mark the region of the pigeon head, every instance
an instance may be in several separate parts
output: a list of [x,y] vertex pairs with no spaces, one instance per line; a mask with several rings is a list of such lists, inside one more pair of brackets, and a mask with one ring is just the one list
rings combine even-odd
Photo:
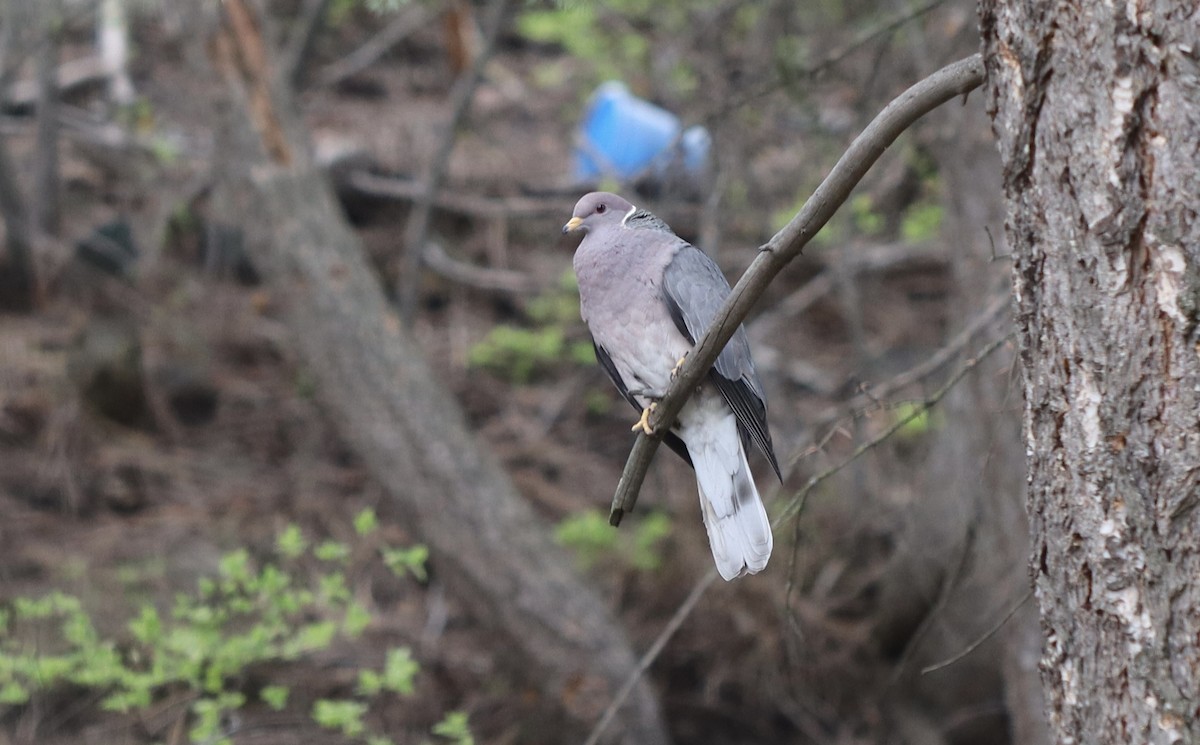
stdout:
[[580,230],[588,231],[607,226],[620,226],[633,209],[633,205],[620,196],[606,192],[592,192],[581,198],[575,206],[572,217],[563,227],[563,234]]

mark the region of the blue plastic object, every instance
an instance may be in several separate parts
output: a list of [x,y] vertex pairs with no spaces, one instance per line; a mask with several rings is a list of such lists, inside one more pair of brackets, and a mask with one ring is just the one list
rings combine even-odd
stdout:
[[694,126],[681,133],[681,122],[674,114],[635,96],[621,82],[609,81],[598,87],[590,101],[577,135],[574,163],[575,177],[581,181],[593,181],[606,176],[626,182],[643,175],[666,176],[669,171],[681,166],[688,178],[701,179],[707,168],[711,139],[704,127]]

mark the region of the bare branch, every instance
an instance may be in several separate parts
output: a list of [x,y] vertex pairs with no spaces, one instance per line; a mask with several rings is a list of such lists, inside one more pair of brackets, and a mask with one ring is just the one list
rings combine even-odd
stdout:
[[121,107],[131,105],[137,96],[128,71],[129,41],[128,18],[126,12],[125,0],[101,0],[97,31],[100,54],[104,62],[106,75],[109,79],[109,94],[111,104]]
[[285,46],[281,54],[285,78],[294,87],[298,88],[303,84],[314,43],[325,21],[330,0],[305,0]]
[[947,607],[954,590],[965,575],[974,548],[976,535],[975,524],[973,520],[967,530],[959,553],[958,560],[942,579],[938,595],[934,602],[926,611],[917,628],[908,639],[899,658],[895,664],[888,682],[888,687],[894,687],[900,680],[925,637],[932,629],[939,614]]
[[958,653],[940,662],[928,666],[919,671],[923,675],[939,670],[951,665],[967,656],[1002,628],[1012,617],[1033,595],[1033,589],[1028,589],[993,626],[982,635]]
[[411,3],[395,15],[384,28],[353,52],[342,58],[325,66],[317,73],[315,81],[318,86],[333,86],[369,67],[390,49],[420,28],[431,19],[432,14],[424,4]]
[[624,513],[633,509],[647,470],[663,434],[678,415],[687,398],[706,374],[729,339],[773,278],[793,259],[800,254],[804,246],[830,218],[875,161],[899,135],[924,114],[956,96],[965,94],[982,84],[984,72],[981,56],[977,54],[946,67],[913,86],[890,103],[855,140],[797,215],[765,245],[731,293],[710,328],[694,347],[650,420],[656,436],[638,435],[617,487],[610,513],[610,523],[618,526]]
[[[458,192],[439,192],[431,200],[432,205],[445,210],[481,218],[514,217],[532,218],[545,217],[557,217],[570,212],[574,204],[574,199],[523,197],[491,197]],[[344,183],[357,191],[370,196],[415,202],[420,199],[425,190],[423,183],[414,180],[374,174],[361,170],[350,172]]]
[[27,209],[17,179],[14,165],[5,142],[0,139],[0,213],[5,223],[7,258],[0,254],[0,307],[12,310],[30,310],[34,305],[36,293],[36,278],[32,253],[32,241]]
[[[772,522],[773,527],[777,527],[789,518],[801,511],[809,494],[816,486],[836,474],[859,457],[888,439],[895,433],[919,417],[924,415],[946,395],[958,381],[1012,337],[1008,334],[991,342],[974,357],[970,359],[948,380],[938,390],[912,407],[912,409],[877,436],[859,446],[841,463],[810,478],[803,488],[790,499]],[[787,460],[789,465],[797,460],[797,456]]]
[[584,745],[595,745],[630,694],[639,680],[693,610],[704,593],[715,581],[718,575],[715,569],[710,571],[694,585],[692,589],[652,644],[640,658],[632,674],[624,683],[590,733]]
[[998,318],[1008,309],[1011,301],[1008,293],[1001,293],[994,298],[989,306],[969,321],[958,334],[935,352],[912,367],[877,385],[847,402],[838,405],[818,418],[814,426],[819,430],[842,418],[847,410],[854,412],[864,409],[906,387],[927,377],[941,368],[965,349],[972,339]]
[[521,294],[533,291],[538,286],[532,277],[517,271],[482,267],[452,258],[437,242],[430,241],[426,243],[422,257],[424,265],[446,279],[481,290],[512,294]]
[[[68,94],[86,86],[93,85],[107,78],[110,72],[105,61],[101,56],[88,56],[66,61],[59,65],[56,72],[55,85],[60,95]],[[5,86],[7,90],[3,98],[9,107],[16,109],[23,109],[36,106],[40,95],[39,91],[40,83],[36,77],[17,81]]]
[[57,70],[62,30],[61,6],[59,2],[46,2],[42,7],[42,40],[38,54],[37,67],[38,99],[35,156],[35,183],[33,191],[33,206],[34,218],[39,229],[51,235],[57,235],[60,223],[59,204],[59,92],[57,86]]
[[484,68],[494,53],[501,29],[506,23],[513,0],[492,0],[492,6],[483,47],[475,57],[470,68],[458,82],[454,90],[450,116],[424,181],[423,191],[416,200],[414,214],[410,216],[405,233],[404,249],[407,259],[398,290],[402,319],[410,325],[415,315],[421,270],[421,249],[426,243],[434,197],[440,189],[457,136],[457,129],[468,109]]

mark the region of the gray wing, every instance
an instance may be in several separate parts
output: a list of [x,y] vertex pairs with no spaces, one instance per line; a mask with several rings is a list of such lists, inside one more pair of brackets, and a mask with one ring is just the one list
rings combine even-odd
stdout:
[[[593,344],[597,359],[620,393],[634,408],[637,412],[641,413],[641,407],[634,397],[630,394],[627,387],[616,368],[610,356],[605,349],[593,340]],[[689,466],[693,465],[685,444],[677,435],[668,432],[664,435],[663,442],[685,461]]]
[[[681,242],[681,246],[665,270],[662,286],[664,298],[676,327],[694,344],[710,326],[722,304],[731,292],[730,284],[713,260],[690,244]],[[742,438],[752,440],[768,459],[777,476],[781,478],[779,466],[774,452],[766,418],[765,395],[762,384],[754,367],[745,330],[740,325],[719,356],[709,375],[734,412]]]

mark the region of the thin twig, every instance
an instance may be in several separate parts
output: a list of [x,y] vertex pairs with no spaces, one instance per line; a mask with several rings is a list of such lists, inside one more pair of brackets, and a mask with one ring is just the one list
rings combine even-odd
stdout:
[[[547,217],[558,217],[571,211],[575,201],[551,197],[491,197],[459,192],[438,192],[431,201],[433,206],[452,212],[483,218],[512,217],[534,218]],[[413,202],[418,201],[424,192],[424,186],[421,182],[409,179],[373,174],[364,170],[354,170],[347,176],[345,184],[356,191],[369,196]]]
[[1012,337],[1011,333],[992,341],[974,357],[966,361],[953,376],[931,395],[916,404],[903,416],[877,436],[859,446],[842,462],[810,478],[799,492],[790,499],[772,522],[774,528],[802,510],[809,494],[818,485],[839,472],[862,455],[885,441],[898,431],[920,416],[926,415],[963,377]]
[[906,387],[922,380],[943,367],[953,358],[964,350],[973,338],[995,321],[1010,305],[1010,295],[1006,292],[998,294],[986,308],[971,319],[958,334],[930,356],[908,369],[858,395],[848,402],[842,403],[818,417],[813,426],[818,430],[845,417],[844,412],[862,410]]
[[396,13],[384,28],[350,54],[321,68],[315,77],[315,81],[318,86],[333,86],[367,68],[389,51],[393,47],[423,26],[433,16],[428,8],[421,3],[411,3]]
[[[32,232],[24,196],[17,179],[15,163],[11,157],[6,142],[0,137],[0,217],[4,219],[7,262],[0,261],[0,307],[9,310],[29,310],[34,306],[37,285],[35,267],[32,254]],[[5,54],[11,47],[11,23],[4,23],[0,34],[4,39]],[[7,89],[11,67],[0,68],[0,90]],[[6,8],[5,21],[11,21],[12,8]]]
[[59,93],[57,85],[57,69],[62,31],[61,4],[54,0],[43,3],[41,20],[43,37],[38,54],[37,72],[38,94],[35,158],[35,185],[33,191],[33,206],[34,220],[40,231],[57,236],[60,222],[59,195]]
[[953,98],[971,91],[983,82],[984,72],[981,56],[977,54],[946,67],[913,86],[890,103],[855,140],[797,215],[764,246],[725,302],[710,328],[694,347],[652,417],[651,424],[656,436],[638,435],[617,487],[610,514],[610,523],[618,526],[624,513],[632,510],[645,475],[663,434],[675,420],[689,395],[700,383],[729,339],[773,278],[800,253],[804,246],[830,218],[871,166],[895,139],[925,113]]
[[662,651],[666,644],[690,614],[704,593],[715,581],[718,575],[714,568],[698,581],[655,640],[639,660],[633,672],[622,686],[592,729],[583,745],[595,745],[645,672]]
[[814,79],[879,37],[890,33],[944,4],[947,0],[932,0],[925,4],[909,9],[861,32],[852,40],[815,62],[800,65],[790,70],[780,70],[772,77],[756,87],[749,88],[741,95],[724,100],[707,115],[700,118],[707,123],[727,118],[730,112],[783,88]]
[[281,54],[285,78],[295,88],[300,88],[303,84],[314,43],[324,23],[331,0],[305,0]]
[[453,93],[450,115],[424,181],[422,192],[415,201],[414,212],[409,218],[405,233],[404,249],[407,260],[397,293],[399,300],[402,319],[410,326],[414,319],[420,285],[421,263],[421,252],[426,243],[434,199],[444,180],[450,156],[457,138],[457,128],[466,114],[485,67],[495,51],[501,28],[505,25],[513,0],[492,0],[492,7],[483,45],[466,74],[458,81]]
[[976,536],[975,524],[973,521],[968,527],[958,559],[953,568],[943,579],[937,597],[924,616],[914,633],[909,637],[899,658],[895,664],[888,682],[888,687],[893,687],[899,681],[913,656],[926,636],[933,627],[934,622],[948,604],[955,588],[966,573]]
[[538,283],[530,276],[517,271],[482,267],[452,258],[438,243],[431,241],[426,243],[422,258],[425,265],[431,270],[451,281],[481,290],[519,295],[531,292],[538,287]]
[[995,624],[976,640],[958,653],[940,662],[922,668],[919,674],[924,675],[947,667],[959,661],[971,653],[1001,629],[1033,595],[1033,588],[1026,591]]
[[[947,250],[939,244],[898,242],[894,243],[867,246],[854,252],[854,259],[842,268],[856,276],[870,272],[879,272],[914,263],[945,263]],[[775,328],[801,313],[833,289],[836,281],[833,269],[827,266],[780,302],[756,318],[748,329],[754,337],[763,338],[772,336]]]

